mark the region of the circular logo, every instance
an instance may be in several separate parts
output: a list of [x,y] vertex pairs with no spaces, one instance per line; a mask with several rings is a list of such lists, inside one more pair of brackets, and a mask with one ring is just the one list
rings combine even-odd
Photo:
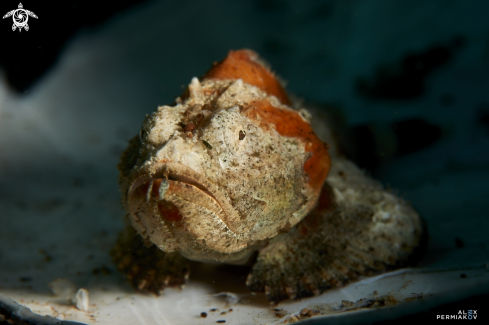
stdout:
[[28,18],[28,16],[25,10],[21,9],[17,9],[13,15],[13,19],[14,23],[17,27],[23,27],[27,24]]

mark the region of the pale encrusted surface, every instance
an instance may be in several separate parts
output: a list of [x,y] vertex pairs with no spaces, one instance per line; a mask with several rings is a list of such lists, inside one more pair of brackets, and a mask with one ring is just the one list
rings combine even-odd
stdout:
[[[361,276],[377,273],[405,265],[410,261],[422,244],[423,226],[419,215],[407,202],[388,191],[378,182],[368,176],[349,160],[343,158],[335,141],[328,117],[320,121],[313,121],[323,140],[330,144],[331,169],[317,207],[304,219],[308,200],[316,200],[307,186],[308,179],[302,168],[308,157],[304,144],[296,139],[282,136],[272,127],[251,119],[241,112],[251,102],[266,99],[274,106],[289,110],[275,98],[241,81],[220,81],[206,80],[201,84],[195,77],[189,85],[188,94],[178,99],[175,106],[164,106],[146,119],[139,137],[133,140],[123,156],[121,166],[121,183],[132,223],[137,231],[164,251],[171,252],[177,250],[187,258],[207,262],[244,263],[254,250],[260,249],[258,258],[247,280],[250,291],[265,292],[271,302],[316,295],[332,287],[341,286]],[[183,217],[182,221],[170,222],[161,215],[158,207],[164,200],[173,203]],[[161,276],[156,275],[147,288],[160,288]],[[300,115],[306,122],[312,118],[306,110],[299,110]]]
[[417,248],[423,245],[423,227],[421,219],[414,209],[405,201],[386,190],[377,182],[366,175],[350,161],[341,158],[332,159],[332,167],[322,193],[331,205],[327,206],[319,206],[314,210],[290,232],[277,238],[269,245],[261,250],[252,271],[247,280],[248,287],[254,292],[265,292],[270,301],[275,302],[290,298],[295,299],[319,294],[330,288],[342,286],[362,275],[370,275],[406,265],[417,258]]
[[[281,136],[272,125],[264,127],[258,122],[241,113],[244,106],[249,105],[254,101],[265,100],[275,107],[285,110],[292,110],[256,87],[238,81],[204,80],[201,84],[195,77],[189,85],[188,95],[177,99],[176,106],[163,106],[146,118],[138,140],[136,137],[124,154],[120,165],[121,175],[120,182],[123,195],[123,202],[130,213],[131,222],[140,233],[165,251],[178,250],[189,258],[206,261],[225,260],[232,261],[241,260],[266,240],[275,236],[283,229],[288,229],[302,219],[315,203],[318,193],[312,191],[308,184],[308,177],[303,168],[310,155],[305,149],[305,144],[298,138]],[[175,205],[183,218],[178,225],[161,217],[157,204],[163,200],[168,201]],[[151,194],[152,179],[167,179],[171,187],[162,198]]]

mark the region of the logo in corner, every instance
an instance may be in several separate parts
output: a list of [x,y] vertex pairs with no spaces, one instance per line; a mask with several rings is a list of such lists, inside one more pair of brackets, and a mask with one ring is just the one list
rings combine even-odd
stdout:
[[435,319],[450,320],[454,319],[459,320],[473,320],[477,319],[478,313],[477,315],[477,310],[466,310],[468,311],[462,310],[458,310],[458,314],[446,315],[437,315]]
[[22,3],[19,3],[18,8],[11,11],[4,15],[3,18],[4,19],[9,17],[12,16],[14,24],[12,26],[12,31],[14,31],[18,28],[19,32],[24,28],[27,32],[29,29],[29,27],[27,23],[28,21],[28,17],[30,16],[37,19],[38,17],[32,12],[28,10],[23,9],[23,7]]

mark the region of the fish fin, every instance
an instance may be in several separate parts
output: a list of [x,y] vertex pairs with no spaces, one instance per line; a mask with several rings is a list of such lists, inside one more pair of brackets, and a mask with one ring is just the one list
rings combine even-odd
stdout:
[[288,299],[297,299],[317,295],[331,288],[341,287],[361,276],[378,274],[408,265],[421,255],[419,251],[424,245],[424,226],[417,212],[404,200],[385,189],[378,183],[363,173],[356,165],[345,159],[335,159],[332,164],[332,169],[324,186],[316,208],[289,232],[273,239],[270,244],[259,252],[257,260],[247,280],[247,285],[252,292],[264,292],[273,304]]
[[158,295],[167,287],[173,287],[182,288],[185,284],[191,271],[187,260],[177,252],[166,253],[150,243],[145,243],[141,237],[131,226],[127,226],[125,230],[121,233],[115,246],[111,251],[112,258],[119,271],[124,274],[133,287],[137,290],[143,292],[151,292]]

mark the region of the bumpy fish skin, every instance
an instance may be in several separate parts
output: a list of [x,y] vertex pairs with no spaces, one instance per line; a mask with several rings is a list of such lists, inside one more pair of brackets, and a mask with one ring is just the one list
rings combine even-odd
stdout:
[[219,261],[238,263],[245,261],[250,253],[263,246],[270,239],[296,225],[315,205],[330,166],[327,145],[316,136],[304,115],[290,107],[290,101],[281,85],[270,71],[261,62],[256,53],[248,50],[231,52],[226,59],[212,68],[201,80],[193,78],[186,93],[172,106],[161,106],[144,121],[139,139],[134,139],[124,154],[120,165],[123,202],[133,226],[140,234],[165,252],[178,251],[187,258],[204,262]]
[[[312,119],[306,111],[292,109],[289,97],[276,78],[254,52],[248,50],[230,51],[226,59],[217,64],[199,80],[194,78],[186,91],[173,106],[163,106],[144,120],[140,135],[131,140],[119,163],[122,201],[133,229],[126,229],[111,253],[119,269],[138,290],[158,293],[167,287],[184,285],[190,273],[188,260],[242,264],[250,260],[250,254],[259,251],[246,283],[251,291],[265,293],[271,303],[317,295],[330,288],[342,286],[362,276],[375,274],[412,264],[421,256],[426,244],[426,232],[420,217],[410,204],[382,186],[341,155],[334,140],[332,128],[335,124],[328,117]],[[324,142],[313,132],[309,120],[312,124]]]
[[317,207],[288,233],[274,238],[267,247],[261,249],[257,259],[247,279],[247,287],[254,292],[264,292],[272,304],[287,299],[297,299],[317,295],[331,288],[342,287],[362,276],[372,275],[410,265],[414,265],[423,254],[427,239],[421,218],[409,203],[383,188],[381,184],[369,177],[350,161],[333,155],[330,175],[325,183]]

